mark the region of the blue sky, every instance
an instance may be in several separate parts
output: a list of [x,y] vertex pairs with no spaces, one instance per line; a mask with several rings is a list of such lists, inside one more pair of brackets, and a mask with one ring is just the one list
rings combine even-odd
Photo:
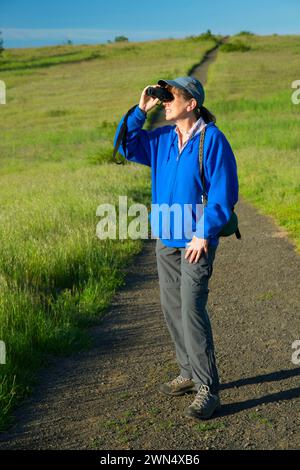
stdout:
[[58,44],[62,44],[69,39],[75,44],[87,44],[104,43],[120,35],[125,35],[132,41],[142,41],[163,38],[180,38],[191,35],[196,35],[209,29],[214,33],[225,34],[234,34],[242,30],[246,30],[261,34],[300,34],[300,0],[205,0],[152,0],[148,1],[138,0],[0,0],[0,28],[2,32],[5,47],[26,47]]

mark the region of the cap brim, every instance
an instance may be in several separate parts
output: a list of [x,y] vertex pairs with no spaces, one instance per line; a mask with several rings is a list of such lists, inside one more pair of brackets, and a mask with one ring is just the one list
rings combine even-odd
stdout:
[[160,80],[156,83],[158,83],[158,85],[165,87],[167,85],[173,86],[177,88],[184,89],[186,89],[176,81],[174,80]]
[[203,97],[198,96],[198,93],[195,97],[195,93],[194,93],[190,90],[184,86],[180,84],[177,80],[160,80],[157,82],[160,86],[164,87],[167,85],[168,85],[184,90],[189,92],[197,102],[198,104],[198,106],[203,106],[202,105],[204,101],[204,89],[203,92]]

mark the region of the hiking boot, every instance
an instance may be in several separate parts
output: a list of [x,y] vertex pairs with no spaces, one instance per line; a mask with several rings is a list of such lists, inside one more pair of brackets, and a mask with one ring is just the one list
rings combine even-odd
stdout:
[[180,374],[178,377],[169,382],[160,385],[159,387],[159,391],[165,395],[178,396],[185,394],[187,392],[192,391],[196,391],[195,386],[195,385],[192,379],[183,378]]
[[194,418],[199,419],[209,419],[216,410],[220,408],[220,400],[218,394],[212,394],[208,386],[206,385],[201,385],[199,390],[194,400],[190,406],[185,410],[185,416]]

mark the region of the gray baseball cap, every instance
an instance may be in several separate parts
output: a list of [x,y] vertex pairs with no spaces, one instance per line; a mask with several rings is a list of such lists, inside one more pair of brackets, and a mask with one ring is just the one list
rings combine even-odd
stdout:
[[184,89],[187,91],[196,99],[199,106],[202,106],[205,96],[204,88],[203,87],[199,80],[191,76],[187,76],[183,77],[179,77],[174,80],[159,80],[158,85],[165,87],[168,83],[168,85],[176,87],[180,89]]

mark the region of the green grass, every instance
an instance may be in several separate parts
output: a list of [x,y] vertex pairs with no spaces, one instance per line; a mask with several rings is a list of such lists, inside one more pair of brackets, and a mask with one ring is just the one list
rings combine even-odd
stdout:
[[117,204],[119,195],[127,195],[129,204],[134,201],[150,204],[150,169],[129,163],[121,167],[111,163],[113,138],[117,123],[130,106],[138,102],[141,91],[148,84],[156,83],[158,79],[184,75],[215,44],[213,40],[191,39],[147,42],[102,46],[70,46],[6,51],[0,61],[0,79],[5,81],[7,89],[7,104],[1,107],[0,174],[0,195],[1,201],[0,224],[0,339],[6,342],[7,363],[0,366],[0,429],[7,427],[13,407],[29,392],[34,382],[34,372],[47,361],[47,354],[64,354],[89,346],[89,339],[85,327],[99,320],[117,288],[123,283],[124,267],[141,248],[141,242],[132,240],[100,241],[96,236],[96,210],[99,204],[108,202]]
[[270,36],[262,37],[246,34],[231,39],[230,44],[237,44],[241,37],[244,44],[251,48],[246,52],[237,51],[229,52],[219,51],[218,60],[209,68],[209,81],[207,89],[208,106],[218,117],[217,123],[229,139],[237,159],[240,185],[240,194],[262,212],[273,217],[275,222],[284,228],[295,243],[297,251],[300,252],[300,141],[299,136],[300,114],[300,105],[292,104],[291,97],[293,90],[290,83],[299,78],[299,61],[300,57],[299,36]]
[[[88,346],[89,340],[84,327],[98,321],[115,291],[123,283],[123,268],[142,247],[139,241],[100,241],[95,235],[97,220],[96,207],[103,202],[117,203],[119,195],[127,195],[130,201],[150,203],[149,169],[129,163],[119,168],[111,163],[112,142],[117,122],[134,103],[138,103],[142,88],[162,78],[173,78],[187,73],[216,42],[193,36],[187,39],[97,46],[74,46],[6,51],[0,62],[0,79],[5,81],[7,89],[7,105],[1,107],[0,174],[1,183],[0,242],[0,339],[5,341],[7,349],[7,365],[0,365],[0,430],[7,426],[12,409],[30,390],[36,369],[46,362],[47,354],[63,354]],[[217,61],[210,66],[205,105],[217,115],[219,127],[225,132],[237,157],[241,195],[265,213],[272,215],[300,248],[299,188],[299,133],[300,107],[291,103],[292,81],[299,78],[299,36],[260,37],[244,33],[230,42],[242,41],[251,50],[220,52]]]
[[210,431],[219,430],[223,430],[227,427],[226,426],[223,422],[215,422],[209,423],[203,422],[194,426],[195,431],[205,432]]
[[250,413],[249,414],[249,419],[254,422],[260,425],[263,425],[269,428],[273,428],[274,427],[272,421],[271,421],[267,418],[256,412],[252,412]]
[[[1,107],[0,174],[14,171],[18,172],[33,165],[37,166],[46,162],[69,162],[80,167],[86,163],[109,159],[112,149],[112,139],[116,125],[122,114],[134,104],[138,103],[141,91],[146,85],[156,83],[159,78],[169,78],[187,73],[190,68],[201,59],[205,51],[214,46],[214,41],[188,39],[184,40],[157,41],[146,43],[103,45],[103,57],[93,60],[69,64],[62,64],[51,67],[0,72],[2,80],[6,81],[7,93],[7,105]],[[37,50],[25,50],[29,60],[34,56],[38,60],[57,54],[56,48],[42,48],[39,56]],[[63,50],[73,50],[79,54],[81,48],[77,46],[64,46]],[[21,60],[23,51],[18,51],[17,58]],[[84,49],[86,55],[89,50],[86,45]],[[97,46],[91,46],[91,52]]]
[[[128,444],[128,442],[140,438],[139,428],[138,424],[134,422],[135,412],[134,410],[129,410],[123,413],[123,417],[106,420],[99,422],[99,431],[102,435],[103,431],[110,432],[113,434],[113,438],[117,440],[118,443],[124,444]],[[101,435],[95,438],[94,438],[91,444],[92,448],[97,448],[105,443]]]
[[236,40],[236,41],[229,42],[224,44],[220,46],[220,50],[223,52],[246,52],[252,49],[251,48],[250,46],[245,44],[244,42],[240,40]]
[[5,51],[0,58],[0,71],[7,71],[47,67],[54,65],[71,63],[88,60],[98,59],[103,57],[102,51],[103,47],[98,47],[90,51],[90,47],[73,52],[69,45],[70,51],[65,50],[58,53],[54,53],[47,55],[40,55],[37,48],[37,55],[28,56],[25,54],[20,57],[16,56],[10,51]]

